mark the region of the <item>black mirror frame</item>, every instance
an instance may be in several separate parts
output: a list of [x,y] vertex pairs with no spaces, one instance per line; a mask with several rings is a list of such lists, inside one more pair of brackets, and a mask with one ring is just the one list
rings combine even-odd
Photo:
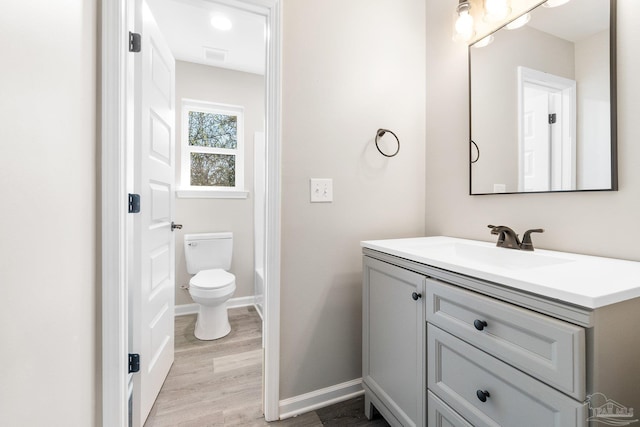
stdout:
[[[469,104],[469,139],[468,143],[469,149],[469,195],[475,196],[480,195],[523,194],[556,193],[587,192],[602,191],[618,191],[618,159],[617,136],[617,27],[617,9],[616,0],[609,0],[610,8],[610,32],[609,36],[610,76],[610,114],[611,136],[611,188],[603,189],[558,190],[523,192],[485,193],[473,193],[472,182],[472,170],[473,164],[478,160],[480,152],[479,148],[472,139],[471,117],[472,113],[471,108],[471,54],[472,44],[468,48],[468,82]],[[544,1],[529,9],[526,13],[530,12],[543,4]],[[506,24],[495,30],[492,34],[503,28]],[[474,155],[474,146],[477,151]]]

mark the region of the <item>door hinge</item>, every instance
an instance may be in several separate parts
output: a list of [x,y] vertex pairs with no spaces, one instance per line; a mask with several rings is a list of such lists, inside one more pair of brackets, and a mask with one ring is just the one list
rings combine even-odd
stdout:
[[132,52],[137,53],[141,51],[141,36],[139,33],[135,33],[130,31],[129,34],[129,52]]
[[128,355],[128,372],[130,373],[134,373],[139,372],[140,368],[140,354],[130,353]]
[[548,122],[550,123],[548,124],[555,124],[557,122],[557,118],[556,113],[551,113],[553,114],[549,114],[548,118],[549,118]]
[[140,211],[140,195],[138,194],[129,193],[128,196],[128,213],[139,213]]

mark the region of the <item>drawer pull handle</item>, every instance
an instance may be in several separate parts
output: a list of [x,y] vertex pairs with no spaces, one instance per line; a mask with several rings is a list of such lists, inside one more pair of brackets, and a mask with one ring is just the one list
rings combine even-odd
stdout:
[[412,295],[411,295],[413,300],[416,301],[423,296],[420,293],[414,292],[413,291]]
[[485,390],[486,391],[481,390],[477,390],[476,394],[479,400],[484,403],[485,402],[486,402],[488,397],[490,397],[490,393],[489,392]]
[[482,320],[478,320],[478,319],[474,321],[474,326],[478,331],[482,331],[487,325],[487,322]]

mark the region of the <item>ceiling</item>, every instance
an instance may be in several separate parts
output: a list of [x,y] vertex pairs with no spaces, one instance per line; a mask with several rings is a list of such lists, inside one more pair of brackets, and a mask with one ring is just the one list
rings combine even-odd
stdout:
[[[265,38],[266,26],[264,16],[205,0],[146,0],[148,5],[176,60],[196,63],[264,75],[266,56],[266,47]],[[213,15],[224,15],[232,22],[233,26],[229,31],[221,31],[212,27],[210,22]]]
[[553,8],[538,7],[532,15],[532,19],[528,25],[542,31],[573,42],[577,42],[605,30],[609,29],[609,0],[574,0],[561,6]]

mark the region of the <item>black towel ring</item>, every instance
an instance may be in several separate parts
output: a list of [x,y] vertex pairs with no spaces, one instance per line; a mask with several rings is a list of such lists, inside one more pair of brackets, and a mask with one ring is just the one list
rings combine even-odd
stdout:
[[[384,156],[387,157],[393,157],[398,154],[398,153],[400,149],[400,144],[399,140],[397,136],[393,131],[386,129],[379,129],[376,133],[375,142],[377,150]],[[383,136],[387,132],[392,134],[395,138],[397,142],[397,147],[396,151],[392,154],[388,154],[382,151],[379,146],[378,141],[379,138]]]
[[470,140],[470,143],[474,145],[472,146],[475,146],[477,152],[477,156],[476,156],[475,160],[470,160],[470,161],[472,164],[477,162],[479,160],[480,156],[480,151],[478,145],[472,140]]

